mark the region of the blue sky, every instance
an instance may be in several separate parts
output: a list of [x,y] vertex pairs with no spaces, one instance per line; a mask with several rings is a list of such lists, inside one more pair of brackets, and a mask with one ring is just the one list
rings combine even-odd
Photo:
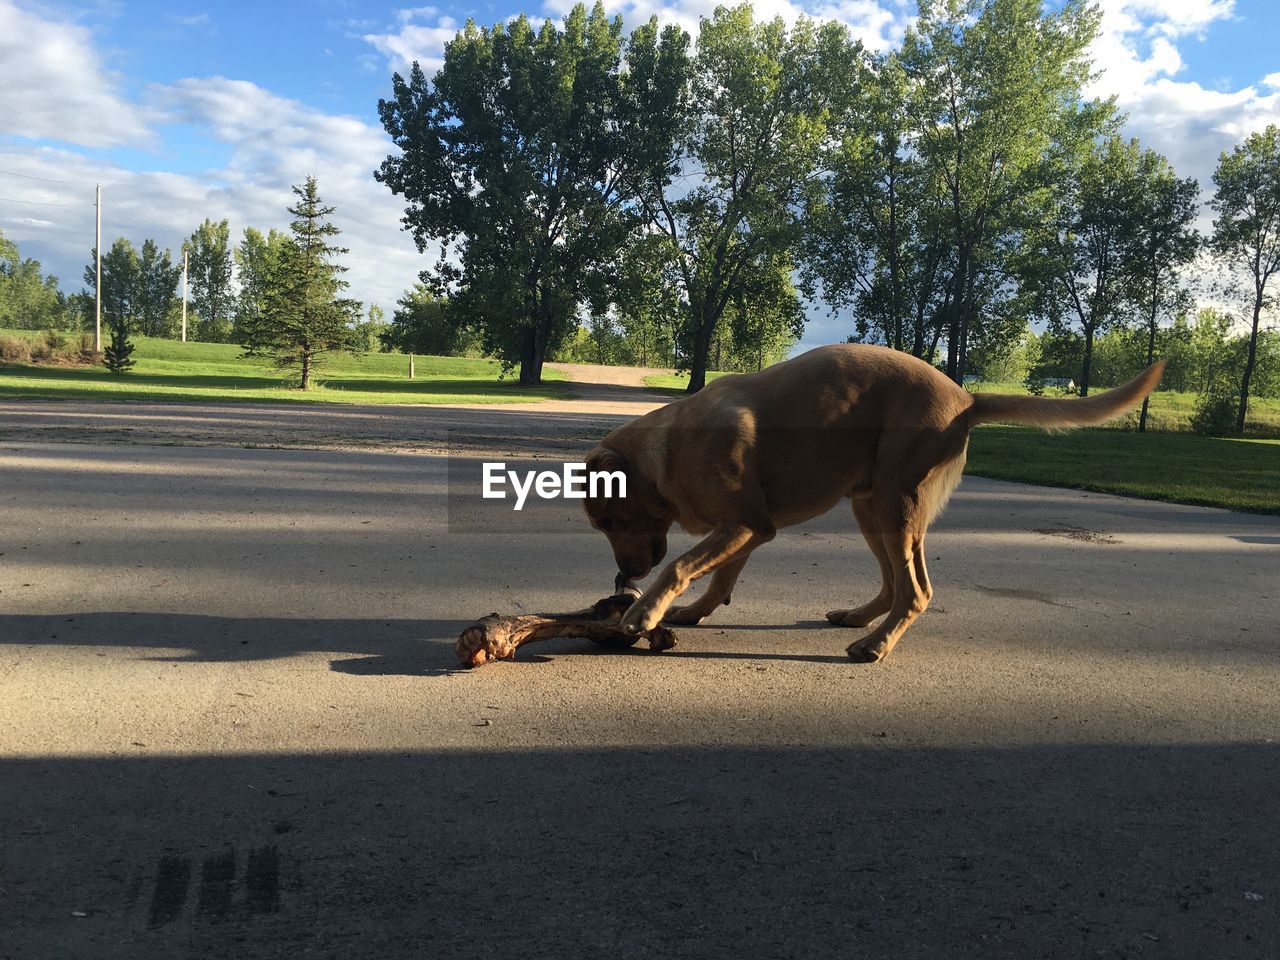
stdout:
[[[412,243],[399,229],[400,205],[370,174],[390,148],[377,120],[377,99],[390,93],[390,74],[414,58],[437,64],[444,43],[468,17],[494,23],[522,10],[506,3],[453,7],[342,2],[170,3],[103,0],[91,3],[0,0],[0,89],[6,91],[0,123],[0,231],[62,278],[64,288],[75,289],[92,243],[93,184],[104,188],[104,244],[119,235],[175,248],[205,216],[230,219],[234,236],[246,226],[284,227],[290,185],[313,173],[346,235],[353,295],[389,309],[423,264]],[[1207,188],[1217,155],[1252,130],[1280,121],[1280,29],[1266,0],[1103,0],[1103,33],[1092,51],[1103,74],[1094,93],[1117,96],[1130,118],[1128,132],[1167,154],[1182,175],[1195,175]],[[759,16],[840,18],[874,49],[898,43],[914,9],[914,0],[768,0],[755,5]],[[633,25],[654,13],[694,31],[715,0],[626,0],[608,7]],[[805,344],[844,339],[848,324],[815,309]],[[549,0],[523,10],[532,17],[562,16],[569,0]]]

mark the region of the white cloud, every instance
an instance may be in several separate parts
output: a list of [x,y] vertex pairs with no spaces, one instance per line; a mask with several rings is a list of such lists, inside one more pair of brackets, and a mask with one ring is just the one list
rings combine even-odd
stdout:
[[6,194],[57,206],[32,207],[43,219],[7,217],[5,233],[28,256],[36,257],[61,278],[64,289],[76,291],[93,242],[93,183],[101,182],[103,190],[103,246],[123,235],[138,245],[148,236],[174,251],[204,218],[229,219],[234,243],[246,227],[289,229],[286,207],[296,201],[289,187],[315,175],[323,201],[337,208],[332,221],[343,231],[339,241],[351,251],[343,259],[352,296],[390,311],[398,297],[425,265],[411,238],[398,229],[404,205],[371,175],[393,147],[380,128],[359,119],[326,114],[272,93],[252,83],[221,78],[192,78],[150,89],[146,98],[153,114],[168,121],[189,124],[230,149],[230,159],[220,168],[195,173],[139,172],[102,164],[68,149],[0,150],[0,169],[69,183],[3,178]]
[[208,13],[203,12],[191,15],[168,15],[167,19],[179,26],[188,27],[204,26],[210,24],[210,17]]
[[423,7],[398,11],[399,28],[395,30],[383,33],[365,33],[362,38],[382,54],[395,70],[404,72],[413,61],[418,61],[429,78],[443,65],[443,53],[445,45],[454,38],[460,29],[460,25],[450,16],[439,17],[431,26],[414,22],[417,17],[436,17],[435,7]]
[[86,27],[69,21],[46,19],[7,0],[0,0],[0,83],[4,105],[3,132],[31,139],[43,138],[92,147],[122,144],[145,145],[150,139],[145,113],[121,95],[115,78],[103,65],[93,45],[92,32]]
[[[900,43],[907,25],[913,18],[914,3],[906,0],[824,0],[816,4],[800,4],[785,0],[756,0],[754,8],[757,18],[770,19],[777,16],[791,23],[803,14],[817,20],[837,20],[847,24],[869,49],[878,50]],[[437,7],[402,8],[396,12],[397,26],[382,33],[366,32],[361,37],[384,56],[393,69],[402,71],[416,59],[429,76],[442,65],[444,47],[461,28],[461,23],[448,16],[440,16]],[[609,15],[621,14],[628,30],[656,16],[661,24],[677,23],[696,39],[701,18],[710,17],[722,0],[678,0],[671,4],[659,0],[624,0],[609,7]],[[549,17],[559,19],[568,13],[578,0],[544,0],[543,9]],[[530,17],[535,26],[541,22],[540,18]]]
[[1280,71],[1266,75],[1261,81],[1264,86],[1273,89],[1280,89]]
[[[1104,0],[1102,32],[1092,49],[1096,68],[1103,71],[1089,92],[1102,96],[1115,96],[1119,109],[1128,115],[1125,132],[1167,156],[1181,176],[1195,176],[1205,191],[1210,190],[1218,156],[1252,131],[1280,120],[1280,95],[1265,95],[1252,85],[1234,91],[1210,89],[1195,81],[1177,79],[1184,66],[1176,41],[1192,41],[1216,22],[1234,17],[1234,0]],[[1280,86],[1280,74],[1273,74],[1262,80],[1264,86]]]
[[396,18],[401,22],[406,23],[421,17],[433,17],[437,15],[438,9],[433,6],[423,6],[419,7],[401,9],[396,12]]
[[1173,38],[1189,35],[1203,35],[1204,31],[1216,21],[1231,18],[1234,11],[1234,0],[1108,0],[1102,4],[1107,12],[1115,10],[1136,20],[1145,22],[1147,32]]

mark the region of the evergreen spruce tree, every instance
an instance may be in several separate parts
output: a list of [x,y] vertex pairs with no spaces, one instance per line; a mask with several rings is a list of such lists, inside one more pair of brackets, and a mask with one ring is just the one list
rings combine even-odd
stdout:
[[134,346],[128,337],[128,323],[123,321],[117,321],[110,324],[111,339],[104,352],[104,363],[112,374],[123,374],[136,363],[131,358]]
[[361,303],[341,296],[348,284],[339,277],[347,269],[334,261],[336,257],[349,251],[330,242],[341,231],[326,219],[336,208],[322,204],[314,177],[308,177],[304,186],[293,186],[298,202],[287,209],[294,218],[291,224],[292,237],[278,248],[264,270],[268,274],[260,314],[241,318],[239,334],[247,356],[269,356],[279,369],[298,369],[300,389],[309,389],[313,373],[327,352],[353,348],[352,322],[359,317]]

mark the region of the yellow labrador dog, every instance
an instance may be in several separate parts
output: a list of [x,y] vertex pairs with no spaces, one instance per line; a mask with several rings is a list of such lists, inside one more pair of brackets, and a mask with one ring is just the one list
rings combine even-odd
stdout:
[[[1135,406],[1156,386],[1165,365],[1159,361],[1126,385],[1085,399],[1057,399],[968,393],[927,363],[901,352],[870,345],[834,345],[816,349],[757,373],[727,377],[612,431],[587,458],[588,471],[623,471],[627,477],[626,497],[588,497],[584,503],[591,523],[608,537],[618,565],[620,587],[648,574],[665,556],[667,533],[673,523],[705,538],[665,567],[624,616],[623,627],[636,634],[660,623],[695,624],[728,600],[751,551],[772,539],[778,529],[814,518],[849,497],[859,528],[879,563],[882,579],[879,594],[858,608],[831,610],[826,619],[839,626],[864,627],[887,614],[882,624],[847,648],[852,659],[871,663],[886,656],[933,596],[923,552],[926,530],[961,479],[971,428],[992,420],[1061,428],[1103,422]],[[670,606],[694,581],[709,574],[713,577],[704,595],[690,606]]]

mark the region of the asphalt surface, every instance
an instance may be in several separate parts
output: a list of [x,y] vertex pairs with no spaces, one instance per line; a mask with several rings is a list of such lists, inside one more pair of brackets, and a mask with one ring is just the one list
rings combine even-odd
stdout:
[[[884,664],[852,665],[842,651],[857,633],[825,625],[823,611],[863,601],[875,591],[875,565],[844,509],[784,534],[753,557],[732,602],[667,653],[615,652],[569,638],[526,647],[515,662],[459,671],[451,643],[466,623],[486,613],[577,609],[611,589],[609,548],[568,503],[539,504],[520,514],[459,492],[480,461],[409,452],[26,442],[9,437],[0,459],[0,958],[277,957],[1275,957],[1280,955],[1280,629],[1280,523],[1275,519],[967,478],[928,541],[935,602]],[[570,446],[604,422],[568,426]]]
[[[0,400],[0,442],[51,442],[351,450],[368,450],[448,454],[465,453],[515,454],[531,457],[564,457],[589,448],[613,427],[671,401],[673,394],[624,383],[606,383],[596,380],[565,384],[573,395],[536,403],[432,405],[369,405],[326,403],[229,403],[107,402],[68,400]],[[575,375],[604,376],[611,368],[575,365]],[[634,379],[651,368],[620,368],[625,379]]]

